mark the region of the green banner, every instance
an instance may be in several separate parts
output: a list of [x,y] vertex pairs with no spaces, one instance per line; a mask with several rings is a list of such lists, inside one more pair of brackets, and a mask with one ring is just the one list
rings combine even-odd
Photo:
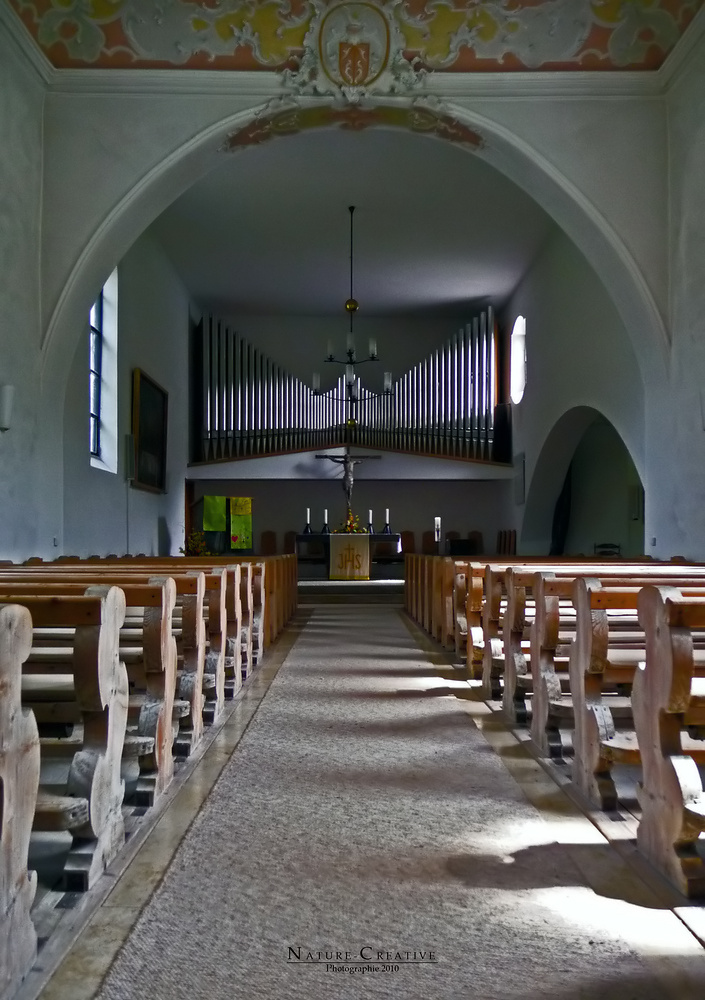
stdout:
[[230,498],[231,545],[231,549],[252,549],[252,498]]
[[203,531],[226,531],[226,497],[216,496],[203,496]]

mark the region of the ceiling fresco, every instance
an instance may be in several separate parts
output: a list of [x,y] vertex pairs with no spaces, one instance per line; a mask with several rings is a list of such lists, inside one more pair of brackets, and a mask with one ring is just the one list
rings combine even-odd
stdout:
[[[482,72],[544,70],[655,70],[661,65],[705,0],[392,0],[384,5],[401,34],[406,57],[427,71]],[[316,0],[75,0],[8,0],[51,63],[58,68],[171,68],[233,70],[295,70],[312,23],[329,9],[375,7],[375,2],[357,3]]]

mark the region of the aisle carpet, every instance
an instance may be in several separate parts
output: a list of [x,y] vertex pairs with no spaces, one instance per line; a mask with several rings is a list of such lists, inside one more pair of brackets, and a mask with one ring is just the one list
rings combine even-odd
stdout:
[[591,997],[656,1000],[665,996],[630,916],[639,908],[592,892],[564,846],[551,841],[549,829],[469,717],[453,686],[430,665],[395,608],[339,605],[316,609],[104,982],[100,1000],[255,1000],[401,997],[413,1000],[494,1000]]

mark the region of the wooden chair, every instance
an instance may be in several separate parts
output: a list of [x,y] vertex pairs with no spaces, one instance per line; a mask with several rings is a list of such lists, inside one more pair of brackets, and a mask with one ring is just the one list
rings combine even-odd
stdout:
[[266,530],[261,533],[260,550],[260,554],[266,556],[273,556],[277,554],[277,539],[276,532],[271,530]]
[[401,533],[401,542],[402,552],[405,554],[415,554],[415,536],[413,531],[407,530],[403,530]]
[[616,558],[621,556],[621,545],[618,543],[594,543],[594,554],[597,555],[607,557],[614,557]]
[[435,533],[431,530],[423,531],[422,538],[422,554],[427,555],[438,555],[438,546],[435,537]]
[[484,541],[482,532],[478,530],[473,530],[468,533],[468,541],[471,543],[472,551],[467,554],[474,555],[479,555],[484,553]]

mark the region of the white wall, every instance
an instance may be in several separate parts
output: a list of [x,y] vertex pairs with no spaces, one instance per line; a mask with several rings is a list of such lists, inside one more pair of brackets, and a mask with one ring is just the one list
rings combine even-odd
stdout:
[[[514,507],[521,552],[548,552],[553,508],[580,433],[576,437],[552,480],[541,467],[537,474],[536,465],[549,433],[562,415],[575,407],[589,407],[604,415],[615,427],[627,447],[638,470],[645,467],[644,390],[635,353],[621,319],[603,284],[574,244],[558,230],[548,240],[502,314],[509,331],[519,313],[526,317],[527,382],[522,402],[513,406],[513,453],[524,453],[527,505]],[[528,506],[530,512],[535,509],[533,490],[546,492],[541,517],[524,517]]]
[[705,130],[705,47],[701,43],[669,94],[669,141],[671,189],[670,206],[670,235],[672,347],[669,370],[662,382],[649,394],[647,431],[650,447],[645,480],[647,501],[646,518],[647,551],[661,557],[677,554],[705,560],[705,329]]
[[38,549],[37,533],[40,507],[52,499],[42,496],[37,459],[37,442],[41,432],[37,409],[41,380],[40,351],[39,284],[40,216],[41,208],[43,87],[8,35],[0,30],[0,228],[0,383],[15,386],[12,427],[0,435],[0,553],[3,558],[22,558]]
[[[133,246],[119,265],[118,318],[118,475],[90,467],[88,448],[88,326],[74,357],[66,397],[64,417],[64,552],[80,555],[137,552],[152,554],[176,554],[183,543],[184,493],[188,432],[188,345],[189,299],[162,249],[146,234]],[[131,430],[132,370],[139,366],[168,392],[167,494],[156,494],[131,488],[127,485],[125,437]]]
[[[494,552],[497,530],[509,526],[511,482],[470,482],[388,481],[355,479],[352,510],[359,516],[361,524],[366,525],[368,508],[372,508],[374,525],[379,531],[383,527],[385,507],[390,509],[390,523],[393,531],[410,530],[415,532],[417,548],[420,552],[422,532],[433,529],[435,516],[442,517],[442,533],[451,530],[459,531],[464,538],[472,530],[482,530],[487,551]],[[334,527],[343,521],[347,508],[341,482],[333,480],[199,480],[194,483],[194,499],[207,495],[253,497],[253,536],[257,546],[262,530],[276,530],[280,552],[285,531],[302,531],[305,525],[306,509],[310,506],[312,529],[319,530],[322,526],[324,509],[328,509],[330,526]]]

